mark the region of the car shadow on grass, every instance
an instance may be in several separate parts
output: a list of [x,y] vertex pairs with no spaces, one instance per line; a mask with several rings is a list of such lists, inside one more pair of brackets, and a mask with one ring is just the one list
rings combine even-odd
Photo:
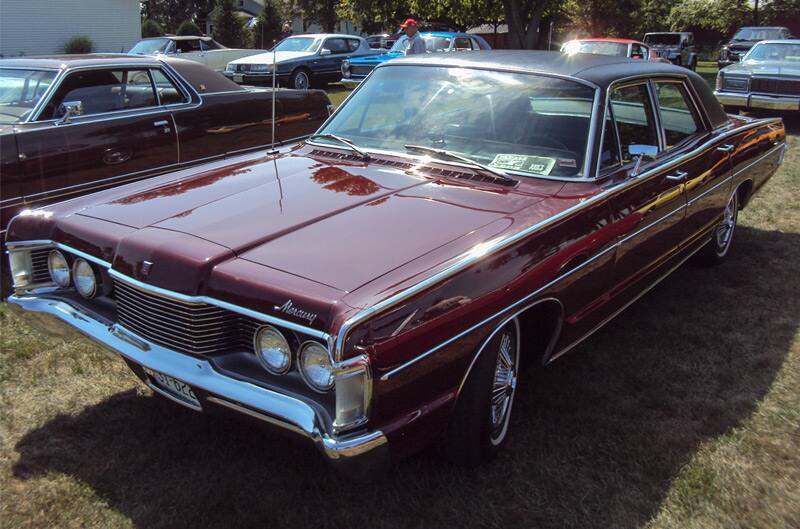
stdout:
[[129,517],[137,527],[509,527],[523,524],[527,527],[636,528],[652,517],[673,479],[702,442],[716,438],[745,421],[768,390],[791,345],[800,314],[793,263],[800,261],[800,235],[739,227],[734,252],[724,265],[714,268],[683,267],[608,326],[550,367],[522,376],[508,445],[494,463],[469,472],[446,464],[432,450],[398,464],[372,484],[355,483],[339,478],[312,449],[236,420],[199,415],[157,397],[141,397],[133,391],[121,393],[74,416],[61,415],[30,432],[15,446],[20,456],[13,473],[22,480],[58,472],[87,484],[105,503]]

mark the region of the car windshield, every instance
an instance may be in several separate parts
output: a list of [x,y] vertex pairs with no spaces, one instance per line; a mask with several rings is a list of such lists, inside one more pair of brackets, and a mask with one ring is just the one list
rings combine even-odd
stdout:
[[744,60],[749,61],[779,61],[796,62],[800,63],[800,43],[796,44],[784,43],[757,43],[746,56]]
[[[421,67],[397,65],[377,68],[369,80],[355,93],[320,132],[346,138],[362,150],[420,153],[405,146],[414,145],[450,151],[498,170],[528,176],[536,175],[570,177],[581,176],[585,158],[595,90],[577,82],[540,75],[445,67]],[[315,141],[339,145],[336,141],[320,139]]]
[[157,38],[155,39],[148,39],[138,42],[128,53],[132,54],[149,55],[159,52],[164,52],[169,44],[171,40],[163,38]]
[[655,45],[676,45],[680,44],[680,34],[650,34],[645,36],[644,41],[646,44]]
[[[428,35],[422,35],[426,47],[426,51],[430,53],[448,51],[450,47],[451,39],[447,37]],[[405,35],[402,35],[394,44],[390,50],[390,52],[405,52],[405,44],[409,38]]]
[[763,40],[778,39],[782,37],[781,31],[779,29],[769,28],[742,28],[733,36],[732,40],[737,41],[758,41]]
[[294,52],[315,51],[319,44],[320,39],[318,39],[307,37],[289,37],[281,42],[276,46],[275,51],[287,51]]
[[562,46],[562,51],[568,54],[581,53],[585,53],[616,56],[627,56],[628,45],[623,43],[596,41],[571,41]]
[[0,123],[6,124],[15,123],[25,120],[36,105],[41,99],[45,92],[52,82],[56,74],[52,71],[9,69],[0,69]]

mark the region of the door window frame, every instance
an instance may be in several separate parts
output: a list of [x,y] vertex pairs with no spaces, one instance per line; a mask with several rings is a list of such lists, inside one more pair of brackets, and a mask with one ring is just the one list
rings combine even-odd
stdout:
[[[657,107],[660,135],[660,141],[663,147],[659,151],[659,156],[663,153],[670,153],[681,149],[688,142],[695,138],[708,132],[694,96],[692,92],[685,81],[674,79],[654,79],[649,81],[652,86],[652,91],[655,96],[654,103]],[[663,125],[663,118],[661,112],[661,106],[658,101],[658,94],[656,88],[657,83],[666,84],[676,84],[683,95],[688,97],[688,105],[696,126],[696,131],[671,147],[667,148],[666,131]]]

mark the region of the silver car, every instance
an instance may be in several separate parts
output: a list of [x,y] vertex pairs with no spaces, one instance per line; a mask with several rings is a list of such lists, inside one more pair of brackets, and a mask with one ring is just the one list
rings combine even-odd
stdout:
[[756,44],[743,58],[741,62],[726,67],[718,72],[715,94],[718,100],[729,110],[748,109],[762,109],[792,111],[800,111],[800,39],[765,40]]

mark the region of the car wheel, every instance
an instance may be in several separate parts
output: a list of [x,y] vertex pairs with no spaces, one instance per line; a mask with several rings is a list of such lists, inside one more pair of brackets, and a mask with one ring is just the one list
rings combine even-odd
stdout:
[[493,458],[506,440],[519,371],[519,324],[515,319],[501,328],[480,352],[461,390],[441,448],[447,458],[460,465],[474,467]]
[[728,254],[733,241],[734,234],[738,219],[739,201],[739,194],[737,189],[731,196],[723,212],[723,216],[722,220],[713,231],[711,241],[707,244],[698,252],[696,261],[700,264],[705,265],[714,265],[722,262]]
[[310,88],[310,76],[307,70],[301,69],[297,69],[292,73],[289,84],[291,88],[305,90]]

